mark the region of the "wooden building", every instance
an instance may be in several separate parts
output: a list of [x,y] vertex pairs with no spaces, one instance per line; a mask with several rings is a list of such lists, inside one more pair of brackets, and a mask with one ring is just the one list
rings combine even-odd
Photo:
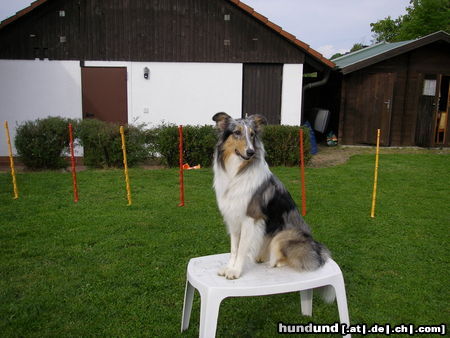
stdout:
[[13,125],[22,121],[54,115],[76,118],[94,117],[103,120],[120,122],[157,124],[162,121],[180,124],[200,124],[211,123],[211,116],[218,111],[226,111],[235,116],[256,113],[265,115],[271,124],[299,124],[301,120],[302,82],[304,72],[321,71],[334,67],[333,63],[301,41],[238,0],[38,0],[28,7],[0,23],[0,102],[0,114]]
[[375,144],[377,128],[381,128],[381,146],[413,146],[430,147],[449,146],[449,114],[450,46],[450,36],[446,32],[440,31],[415,40],[392,43],[383,42],[332,60],[341,74],[339,125],[339,140],[341,144]]

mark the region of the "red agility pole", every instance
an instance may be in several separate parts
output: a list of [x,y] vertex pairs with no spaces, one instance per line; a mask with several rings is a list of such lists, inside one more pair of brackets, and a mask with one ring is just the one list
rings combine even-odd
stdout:
[[178,128],[179,136],[179,175],[180,195],[180,202],[178,206],[180,207],[185,205],[184,202],[184,180],[183,159],[183,128],[181,124]]
[[304,157],[303,136],[303,130],[301,127],[299,132],[300,138],[300,161],[301,181],[301,188],[302,194],[301,193],[302,210],[301,212],[303,217],[306,215],[306,194],[305,183],[304,162]]
[[73,184],[74,202],[78,202],[78,195],[77,182],[76,173],[75,162],[74,153],[73,136],[73,132],[72,125],[73,124],[69,123],[69,133],[70,143],[71,163],[71,167]]

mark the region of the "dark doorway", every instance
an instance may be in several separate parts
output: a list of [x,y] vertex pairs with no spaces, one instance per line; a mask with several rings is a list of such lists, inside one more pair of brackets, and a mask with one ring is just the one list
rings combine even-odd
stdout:
[[431,147],[434,133],[433,132],[434,122],[437,109],[438,79],[437,75],[433,74],[428,74],[423,77],[421,91],[419,94],[419,105],[416,126],[416,145],[422,147]]
[[81,67],[82,83],[82,100],[83,118],[95,118],[103,121],[114,122],[124,124],[128,122],[127,103],[127,69],[124,67]]
[[449,122],[450,104],[450,76],[442,76],[441,79],[439,94],[438,109],[436,117],[434,140],[436,146],[447,144],[448,142],[448,138],[447,134]]
[[280,124],[281,120],[281,101],[283,64],[244,64],[243,69],[243,90],[242,113],[243,117],[253,114],[259,114],[265,116],[269,124]]

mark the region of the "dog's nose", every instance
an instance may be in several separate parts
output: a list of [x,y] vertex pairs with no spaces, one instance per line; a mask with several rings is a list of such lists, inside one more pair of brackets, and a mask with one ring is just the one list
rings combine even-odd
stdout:
[[249,149],[246,151],[247,157],[252,157],[255,153],[256,152],[252,149]]

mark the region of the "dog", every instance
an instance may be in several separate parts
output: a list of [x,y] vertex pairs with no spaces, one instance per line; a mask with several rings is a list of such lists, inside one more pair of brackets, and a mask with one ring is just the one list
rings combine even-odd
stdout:
[[[226,113],[220,112],[213,116],[218,132],[218,141],[215,149],[213,162],[214,180],[214,188],[218,206],[230,235],[231,251],[229,263],[218,271],[219,275],[231,280],[241,277],[247,259],[260,263],[268,261],[271,267],[279,267],[288,265],[300,271],[319,269],[330,256],[329,250],[323,245],[313,239],[310,228],[302,218],[291,196],[282,183],[270,170],[265,159],[265,152],[261,137],[262,129],[268,123],[262,115],[251,115],[244,119],[234,119]],[[334,295],[327,296],[332,299]]]

